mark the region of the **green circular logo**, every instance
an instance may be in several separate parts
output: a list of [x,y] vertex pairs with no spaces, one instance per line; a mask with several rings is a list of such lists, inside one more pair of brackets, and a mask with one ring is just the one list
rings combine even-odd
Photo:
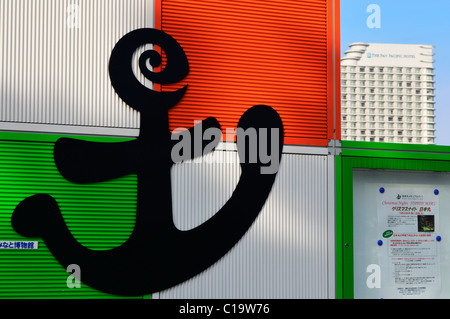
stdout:
[[391,230],[386,230],[383,234],[382,236],[385,238],[388,238],[392,236],[393,235],[393,231]]

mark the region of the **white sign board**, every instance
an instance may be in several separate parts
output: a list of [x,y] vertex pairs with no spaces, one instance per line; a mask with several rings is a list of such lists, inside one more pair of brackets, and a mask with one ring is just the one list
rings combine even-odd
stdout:
[[440,265],[439,236],[437,236],[439,223],[439,190],[431,188],[379,187],[377,202],[377,210],[379,239],[377,243],[379,247],[380,267],[382,271],[382,287],[386,298],[402,298],[406,297],[417,298],[435,298],[439,296],[441,287]]

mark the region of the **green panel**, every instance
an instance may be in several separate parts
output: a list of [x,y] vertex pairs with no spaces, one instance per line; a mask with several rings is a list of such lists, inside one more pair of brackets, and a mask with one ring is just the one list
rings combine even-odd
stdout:
[[[112,249],[126,241],[134,227],[136,206],[136,176],[132,175],[105,182],[86,185],[78,185],[65,180],[58,172],[53,160],[53,145],[60,135],[4,133],[0,133],[0,240],[20,241],[29,240],[39,241],[39,250],[29,250],[0,249],[0,298],[109,298],[120,297],[101,292],[83,284],[78,288],[68,288],[66,282],[69,274],[55,259],[40,238],[34,239],[21,237],[12,228],[10,223],[13,210],[21,200],[37,193],[47,193],[55,198],[60,207],[68,228],[79,242],[89,248],[96,250]],[[84,138],[85,140],[109,142],[123,141],[124,139],[92,137]]]
[[396,149],[399,145],[395,144],[388,145],[388,151],[384,150],[386,147],[385,143],[344,142],[342,147],[353,147],[356,149],[342,149],[342,156],[337,157],[337,189],[341,188],[341,193],[337,192],[337,209],[336,214],[337,224],[336,237],[337,265],[337,298],[354,299],[353,258],[353,169],[358,168],[400,170],[425,171],[450,172],[450,154],[445,153],[445,151],[450,151],[449,147],[407,145]]
[[342,155],[347,156],[369,157],[392,158],[416,159],[419,160],[450,160],[450,147],[446,146],[428,145],[404,144],[383,143],[371,142],[342,141]]
[[450,146],[431,145],[415,144],[409,144],[387,143],[371,142],[349,141],[342,141],[341,144],[342,148],[347,149],[359,149],[382,150],[407,151],[410,152],[420,152],[443,153],[450,153]]

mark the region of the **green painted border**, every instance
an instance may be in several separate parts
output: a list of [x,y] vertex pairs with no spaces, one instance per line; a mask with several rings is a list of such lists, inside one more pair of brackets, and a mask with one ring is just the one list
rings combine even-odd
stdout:
[[371,142],[342,141],[342,155],[347,156],[367,157],[390,158],[398,158],[422,160],[450,160],[450,146],[427,145],[407,144],[379,143]]
[[409,144],[389,143],[371,142],[349,141],[341,141],[342,148],[349,149],[359,149],[382,150],[404,151],[419,152],[431,152],[435,153],[439,152],[446,153],[450,153],[450,146],[431,145],[417,144]]
[[337,185],[336,204],[336,275],[337,299],[354,299],[353,265],[353,169],[358,168],[403,170],[424,171],[450,172],[450,147],[430,145],[414,145],[356,142],[343,142],[342,156],[336,156],[336,181]]

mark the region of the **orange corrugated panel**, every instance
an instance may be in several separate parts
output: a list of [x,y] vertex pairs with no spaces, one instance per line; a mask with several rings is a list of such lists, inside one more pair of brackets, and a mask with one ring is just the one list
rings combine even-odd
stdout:
[[329,78],[333,55],[330,54],[333,38],[330,34],[330,0],[308,0],[272,1],[250,0],[231,1],[215,0],[161,0],[157,2],[156,12],[161,9],[160,16],[155,18],[157,26],[175,38],[183,48],[189,60],[190,70],[188,76],[176,85],[163,85],[162,91],[170,91],[188,84],[188,90],[183,98],[169,113],[171,130],[181,127],[189,128],[197,120],[212,116],[216,117],[223,128],[235,128],[240,117],[246,110],[254,105],[263,104],[269,105],[276,109],[282,118],[285,129],[285,144],[325,145],[332,136],[334,125],[330,105],[333,101],[330,97],[330,87],[333,83]]

